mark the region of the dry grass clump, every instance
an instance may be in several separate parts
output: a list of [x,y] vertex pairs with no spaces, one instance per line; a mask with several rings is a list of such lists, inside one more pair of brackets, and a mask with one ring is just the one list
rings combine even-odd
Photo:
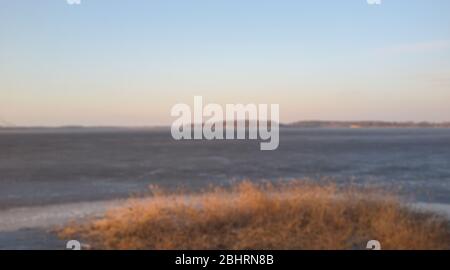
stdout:
[[125,206],[108,211],[103,218],[92,220],[85,224],[71,225],[61,231],[61,237],[79,237],[91,244],[92,248],[99,249],[223,249],[231,250],[250,249],[307,249],[311,250],[334,249],[364,249],[368,240],[376,239],[380,241],[383,249],[448,249],[450,245],[450,234],[449,225],[446,220],[435,215],[416,212],[404,206],[392,196],[387,196],[375,191],[350,188],[345,190],[339,189],[332,185],[321,186],[298,182],[291,182],[278,185],[266,184],[260,185],[249,182],[244,182],[229,188],[216,188],[200,193],[185,195],[155,192],[152,198],[131,200]]

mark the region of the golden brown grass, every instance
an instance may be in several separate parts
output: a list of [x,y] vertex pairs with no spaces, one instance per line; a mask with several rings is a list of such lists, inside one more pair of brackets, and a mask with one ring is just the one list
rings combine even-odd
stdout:
[[321,186],[298,182],[290,182],[274,186],[270,184],[259,185],[245,182],[230,188],[216,188],[200,193],[187,195],[169,194],[154,191],[152,198],[131,200],[127,205],[107,212],[103,218],[93,220],[84,224],[74,224],[63,229],[60,234],[63,238],[72,237],[80,237],[96,249],[280,249],[364,249],[368,240],[376,239],[380,241],[383,249],[448,249],[450,245],[450,234],[449,225],[446,220],[435,215],[416,212],[404,206],[392,196],[381,195],[378,191],[350,188],[345,190],[339,189],[332,185]]

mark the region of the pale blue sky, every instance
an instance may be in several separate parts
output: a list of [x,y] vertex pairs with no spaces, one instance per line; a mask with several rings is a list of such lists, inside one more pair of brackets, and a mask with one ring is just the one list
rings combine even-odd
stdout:
[[350,120],[449,121],[450,114],[450,0],[384,0],[381,5],[368,5],[366,0],[312,0],[308,1],[266,0],[82,0],[81,5],[68,5],[65,0],[0,0],[0,118],[18,125],[150,125],[171,123],[170,108],[177,102],[192,103],[194,95],[202,95],[206,103],[279,103],[282,122],[308,119]]

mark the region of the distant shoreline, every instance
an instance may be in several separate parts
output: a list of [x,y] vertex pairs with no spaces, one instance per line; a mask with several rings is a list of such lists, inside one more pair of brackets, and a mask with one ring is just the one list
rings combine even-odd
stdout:
[[[280,123],[280,128],[312,128],[321,129],[332,128],[355,129],[386,128],[450,128],[450,122],[401,122],[379,121],[335,121],[309,120],[307,121],[299,121],[291,123]],[[71,125],[69,126],[0,126],[0,131],[25,131],[34,130],[32,131],[47,130],[76,131],[80,130],[103,131],[138,130],[161,130],[170,128],[170,126],[159,125],[151,126],[93,126]]]
[[348,128],[352,129],[363,128],[450,128],[450,122],[442,122],[438,123],[434,122],[400,122],[378,121],[299,121],[286,125],[289,127],[317,128]]

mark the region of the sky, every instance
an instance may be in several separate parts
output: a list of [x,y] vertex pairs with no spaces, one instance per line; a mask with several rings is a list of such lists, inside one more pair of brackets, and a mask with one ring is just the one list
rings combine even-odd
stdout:
[[0,0],[0,125],[7,123],[21,126],[98,125],[166,125],[175,120],[169,113],[175,103],[193,104],[194,95],[202,96],[205,103],[280,104],[280,121],[316,120],[450,121],[450,0],[383,0],[380,5],[370,5],[364,0],[82,0],[80,5],[69,5],[66,0]]

